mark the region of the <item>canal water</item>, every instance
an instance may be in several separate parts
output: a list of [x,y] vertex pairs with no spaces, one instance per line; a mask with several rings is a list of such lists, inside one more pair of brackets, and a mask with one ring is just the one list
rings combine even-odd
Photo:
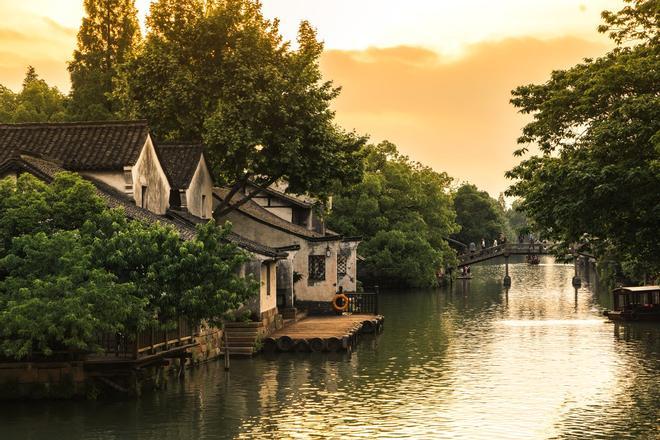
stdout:
[[473,279],[445,289],[382,293],[380,310],[386,317],[384,334],[363,340],[351,355],[293,354],[232,361],[230,372],[225,372],[221,362],[210,363],[192,371],[182,383],[172,379],[166,391],[149,393],[137,401],[57,402],[34,402],[0,406],[0,439],[146,439],[287,438],[306,439],[321,438],[555,439],[660,439],[660,325],[614,325],[601,317],[601,308],[609,306],[608,295],[587,284],[576,291],[571,285],[573,266],[557,265],[546,257],[539,266],[528,266],[521,261],[510,266],[512,285],[508,291],[502,288],[503,265],[473,266]]

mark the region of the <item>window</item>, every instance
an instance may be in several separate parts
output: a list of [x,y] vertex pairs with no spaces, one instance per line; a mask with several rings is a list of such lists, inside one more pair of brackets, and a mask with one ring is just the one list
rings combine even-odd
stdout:
[[309,272],[308,281],[321,281],[325,280],[325,261],[326,257],[323,255],[310,255],[308,258],[308,266]]
[[148,188],[148,187],[143,185],[141,188],[141,207],[146,209],[147,208]]
[[201,206],[201,216],[202,218],[206,218],[206,195],[202,195]]
[[337,272],[338,276],[342,276],[346,274],[347,272],[347,265],[348,257],[345,255],[339,254],[337,257]]
[[309,214],[308,210],[295,207],[292,207],[292,223],[296,224],[301,226],[308,227],[308,222]]
[[266,263],[266,294],[269,295],[271,294],[271,267],[269,263]]

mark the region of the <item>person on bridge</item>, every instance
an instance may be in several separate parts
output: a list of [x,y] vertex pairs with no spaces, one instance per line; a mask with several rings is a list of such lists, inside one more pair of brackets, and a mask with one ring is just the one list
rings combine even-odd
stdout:
[[493,247],[497,247],[498,246],[498,242],[496,238],[494,241],[493,239]]
[[469,245],[469,249],[470,253],[474,253],[476,250],[476,246],[474,242],[470,242]]
[[486,248],[486,243],[485,238],[482,238],[481,243],[481,248],[484,249]]

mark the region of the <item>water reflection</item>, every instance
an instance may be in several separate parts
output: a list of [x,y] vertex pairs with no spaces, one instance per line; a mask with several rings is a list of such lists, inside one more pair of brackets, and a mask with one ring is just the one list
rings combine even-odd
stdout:
[[603,320],[599,310],[608,306],[607,292],[594,291],[587,281],[579,290],[571,286],[573,266],[554,265],[547,257],[538,267],[519,263],[510,265],[511,289],[502,288],[503,265],[473,266],[473,279],[444,290],[384,293],[380,303],[387,318],[384,335],[364,340],[354,353],[341,355],[294,354],[233,361],[229,374],[219,364],[211,363],[197,370],[183,383],[174,382],[166,392],[151,394],[136,402],[44,403],[3,406],[0,415],[3,438],[177,439],[182,438],[433,438],[489,439],[498,438],[654,438],[658,437],[660,352],[660,329],[656,326],[614,325]]

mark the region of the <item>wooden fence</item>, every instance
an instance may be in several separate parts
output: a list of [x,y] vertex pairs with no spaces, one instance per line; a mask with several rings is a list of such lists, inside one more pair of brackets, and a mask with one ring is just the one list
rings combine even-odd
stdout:
[[367,292],[345,293],[349,300],[348,309],[348,313],[361,314],[369,314],[378,315],[378,294],[379,290],[376,285],[373,292]]
[[195,329],[189,325],[188,321],[179,317],[176,327],[170,330],[163,330],[157,329],[155,325],[151,328],[140,332],[136,335],[116,334],[104,334],[99,336],[98,343],[105,353],[104,354],[118,357],[135,359],[145,355],[154,354],[185,344],[192,342]]

